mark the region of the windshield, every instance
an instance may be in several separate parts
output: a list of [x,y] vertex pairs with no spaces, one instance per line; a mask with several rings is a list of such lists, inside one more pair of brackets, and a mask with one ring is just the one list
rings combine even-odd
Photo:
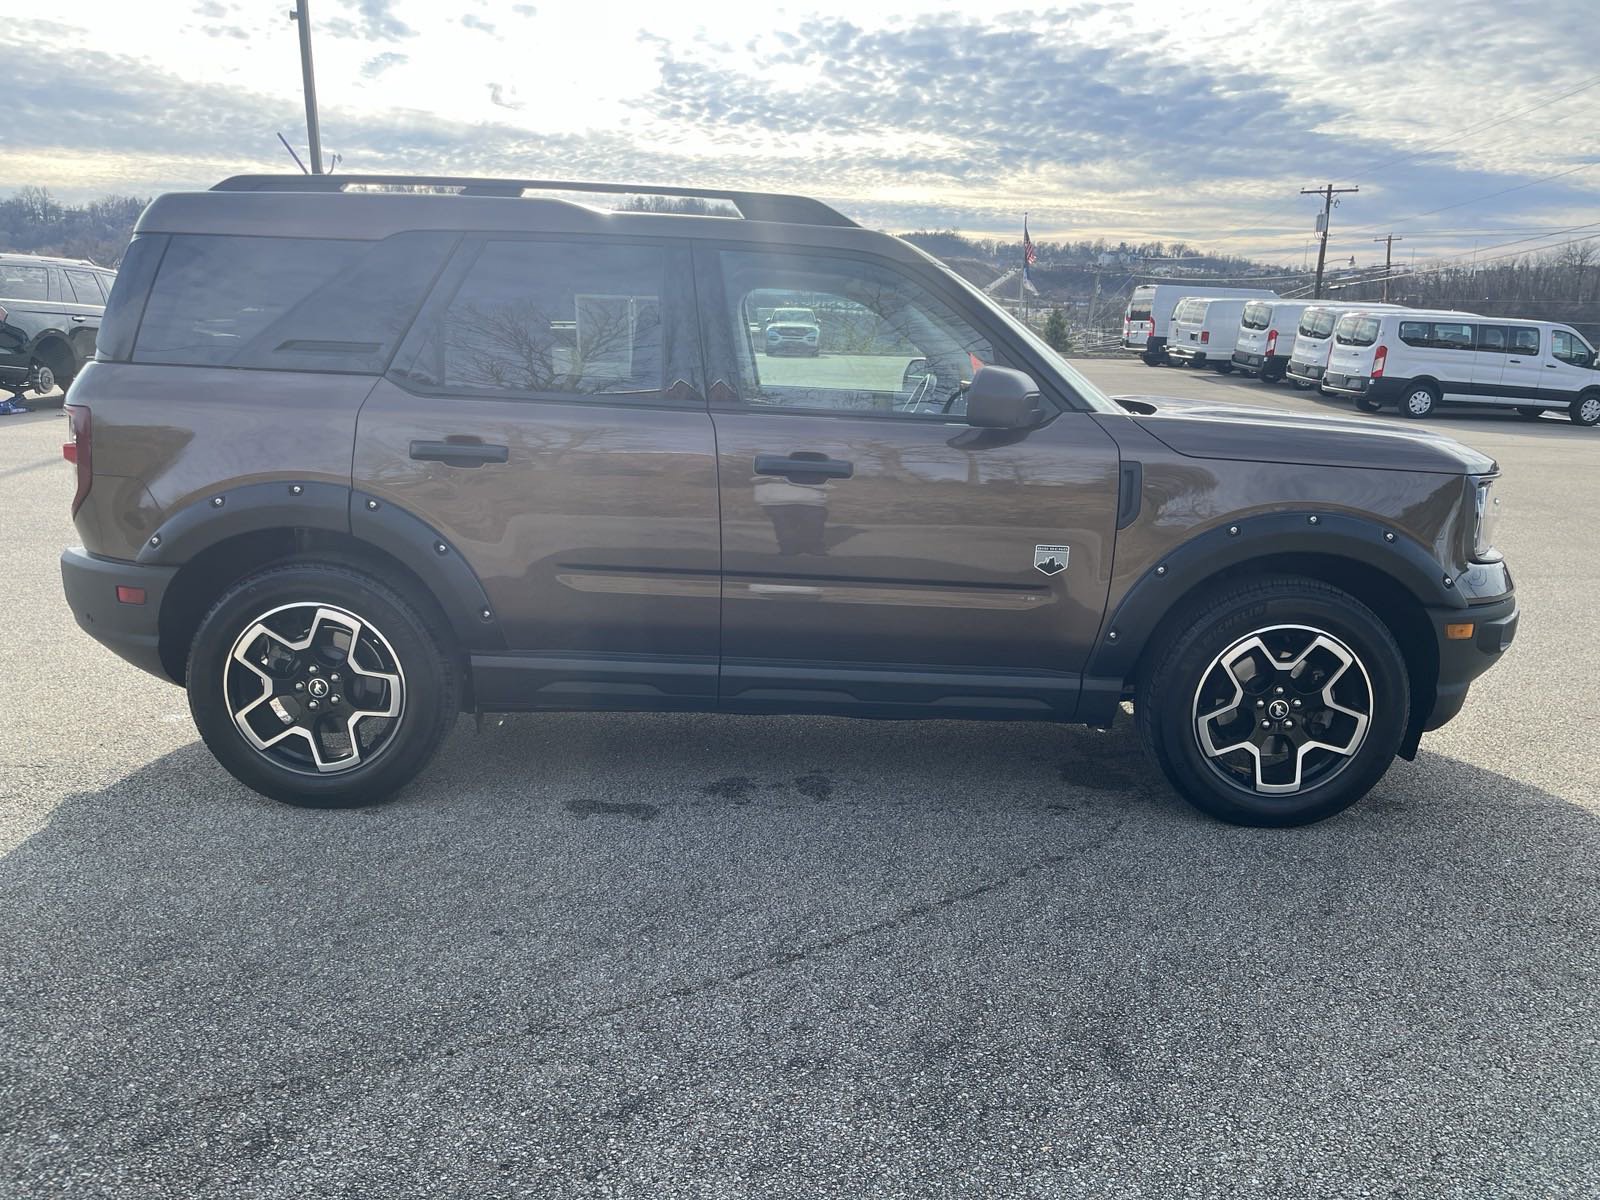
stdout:
[[796,308],[775,309],[770,319],[773,322],[788,322],[815,323],[815,316],[813,310]]
[[1272,316],[1272,305],[1260,302],[1251,302],[1244,307],[1241,323],[1243,328],[1255,330],[1264,330],[1269,327]]
[[1000,319],[1009,330],[1026,343],[1030,350],[1046,362],[1092,411],[1123,414],[1125,410],[1114,402],[1101,390],[1073,367],[1041,338],[972,284],[931,256],[923,253],[923,257],[936,264],[946,277],[954,282],[968,298],[981,305],[985,311]]

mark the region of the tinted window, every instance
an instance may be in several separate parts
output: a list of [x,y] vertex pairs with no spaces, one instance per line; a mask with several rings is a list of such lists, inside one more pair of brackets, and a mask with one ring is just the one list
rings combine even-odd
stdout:
[[1551,352],[1553,356],[1562,361],[1575,365],[1584,365],[1588,363],[1591,352],[1588,346],[1575,334],[1568,330],[1554,329],[1551,333]]
[[1535,328],[1523,327],[1512,327],[1510,331],[1510,352],[1517,354],[1535,355],[1539,352],[1540,342],[1539,330]]
[[67,269],[65,273],[77,303],[83,304],[102,305],[104,301],[104,295],[101,290],[96,273],[88,271]]
[[1479,326],[1477,332],[1477,350],[1484,352],[1504,352],[1507,347],[1507,332],[1505,328],[1493,326]]
[[1340,319],[1336,327],[1336,340],[1340,345],[1370,346],[1376,341],[1379,327],[1378,318],[1354,314],[1350,314]]
[[1429,323],[1424,321],[1401,321],[1399,325],[1399,338],[1408,345],[1416,347],[1424,347],[1429,345],[1431,336]]
[[665,386],[663,315],[666,252],[659,247],[583,241],[501,241],[483,243],[451,294],[428,314],[417,338],[418,350],[403,367],[405,381],[465,393],[567,396],[605,394],[633,399],[660,400]]
[[1146,321],[1151,318],[1152,308],[1149,301],[1135,301],[1130,304],[1127,314],[1127,319],[1131,321]]
[[1243,328],[1255,330],[1264,330],[1269,327],[1272,316],[1272,305],[1258,302],[1251,302],[1244,307],[1241,322]]
[[122,258],[119,272],[110,291],[96,338],[96,359],[104,361],[128,361],[131,356],[135,336],[151,286],[169,240],[166,235],[136,235]]
[[172,236],[148,299],[132,357],[137,362],[369,373],[382,371],[455,238],[441,233],[407,233],[376,241],[188,235]]
[[1336,319],[1335,313],[1327,310],[1308,310],[1303,316],[1298,332],[1308,337],[1319,340],[1324,339],[1332,334]]
[[[947,418],[965,414],[965,387],[979,366],[998,362],[992,343],[963,317],[921,285],[882,265],[857,260],[805,255],[780,255],[729,251],[721,255],[729,324],[740,369],[741,398],[753,407]],[[768,306],[802,303],[816,314],[820,330],[817,346],[763,328],[758,313]]]
[[0,262],[0,298],[20,300],[47,300],[49,295],[48,271],[43,267]]

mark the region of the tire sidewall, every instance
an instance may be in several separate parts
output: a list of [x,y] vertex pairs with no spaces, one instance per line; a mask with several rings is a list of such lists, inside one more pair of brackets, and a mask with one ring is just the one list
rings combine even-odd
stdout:
[[[1409,721],[1409,684],[1403,658],[1391,634],[1369,610],[1354,601],[1347,607],[1314,592],[1296,595],[1286,590],[1283,594],[1241,602],[1198,624],[1178,637],[1166,659],[1166,682],[1157,712],[1151,715],[1175,782],[1191,802],[1224,820],[1255,825],[1299,825],[1322,819],[1348,807],[1368,791],[1387,770],[1398,749]],[[1367,671],[1373,694],[1373,710],[1366,738],[1353,761],[1329,779],[1293,796],[1267,796],[1248,792],[1221,779],[1202,753],[1194,729],[1194,695],[1204,673],[1219,653],[1256,630],[1273,625],[1307,625],[1333,635],[1353,651]]]
[[[384,584],[334,564],[306,563],[269,568],[231,588],[203,619],[193,641],[186,674],[186,686],[195,726],[218,761],[242,783],[274,799],[310,807],[358,806],[383,801],[416,774],[432,754],[444,730],[455,717],[457,687],[453,669],[418,614],[403,598]],[[286,604],[324,602],[347,610],[380,632],[398,659],[405,678],[405,707],[384,748],[370,763],[329,775],[304,775],[273,764],[251,746],[235,726],[223,689],[223,667],[238,635],[263,614]]]
[[[1402,393],[1398,406],[1401,414],[1414,419],[1422,419],[1433,415],[1439,405],[1439,394],[1437,389],[1428,384],[1408,384]],[[1426,393],[1430,399],[1426,409],[1421,412],[1414,411],[1411,406],[1411,398],[1420,392]]]
[[1595,420],[1585,420],[1582,414],[1584,405],[1593,401],[1600,400],[1600,393],[1590,392],[1579,395],[1572,403],[1569,417],[1573,423],[1583,427],[1593,427],[1600,422],[1600,416]]

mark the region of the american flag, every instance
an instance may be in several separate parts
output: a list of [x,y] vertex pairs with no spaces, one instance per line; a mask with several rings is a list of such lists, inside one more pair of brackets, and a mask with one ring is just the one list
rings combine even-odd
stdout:
[[1023,286],[1030,291],[1037,291],[1031,280],[1029,267],[1037,261],[1037,253],[1028,231],[1027,214],[1025,214],[1023,251],[1024,259],[1022,268]]

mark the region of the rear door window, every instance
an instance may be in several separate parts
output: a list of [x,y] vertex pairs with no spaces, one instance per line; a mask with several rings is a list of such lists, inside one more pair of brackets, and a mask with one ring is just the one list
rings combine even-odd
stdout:
[[105,298],[95,273],[90,271],[67,269],[65,273],[76,301],[80,304],[103,305]]
[[0,262],[0,299],[45,301],[49,298],[49,275],[45,267]]
[[1246,305],[1243,311],[1241,323],[1244,328],[1255,330],[1266,330],[1270,325],[1273,311],[1271,305],[1258,302],[1253,302]]
[[654,244],[624,244],[581,238],[557,240],[490,240],[467,244],[396,362],[393,377],[405,386],[456,394],[547,399],[606,397],[616,401],[705,405],[698,393],[693,334],[681,324],[693,317],[684,304],[665,302],[689,276],[686,252]]
[[1478,326],[1476,349],[1481,352],[1504,353],[1507,348],[1507,331],[1504,327],[1492,326]]
[[1352,314],[1341,319],[1336,329],[1336,340],[1340,345],[1369,346],[1376,342],[1380,322],[1376,317],[1362,316]]
[[172,235],[149,296],[132,357],[135,362],[349,373],[381,373],[456,238],[452,233],[402,233],[380,241],[197,235]]

